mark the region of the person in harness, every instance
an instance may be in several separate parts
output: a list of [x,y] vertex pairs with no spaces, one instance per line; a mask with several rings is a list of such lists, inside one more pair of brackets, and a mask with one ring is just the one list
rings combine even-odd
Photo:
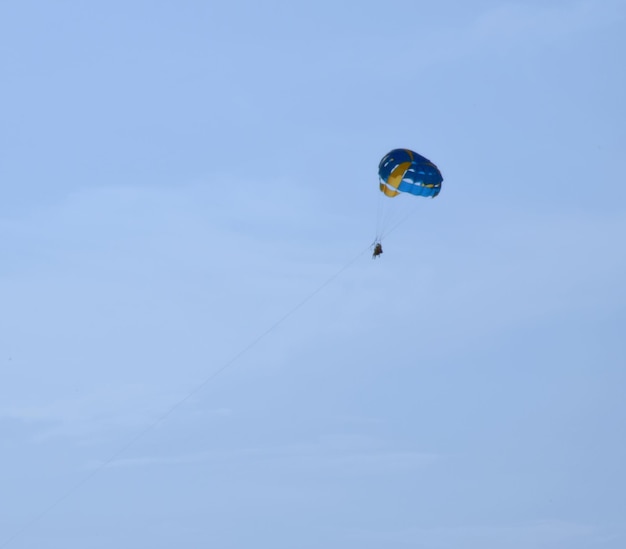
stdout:
[[377,242],[374,247],[372,258],[375,259],[383,253],[383,251],[382,246],[380,242]]

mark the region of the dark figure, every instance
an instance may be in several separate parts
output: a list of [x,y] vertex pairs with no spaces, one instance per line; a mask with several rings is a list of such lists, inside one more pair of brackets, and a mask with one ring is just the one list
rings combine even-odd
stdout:
[[380,255],[383,253],[382,245],[379,241],[378,243],[376,243],[374,248],[372,258],[375,259]]

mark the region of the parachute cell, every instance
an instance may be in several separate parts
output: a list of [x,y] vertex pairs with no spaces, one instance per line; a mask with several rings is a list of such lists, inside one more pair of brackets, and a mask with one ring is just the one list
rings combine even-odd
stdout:
[[394,197],[401,193],[407,193],[419,196],[434,198],[440,193],[443,178],[437,166],[426,158],[408,149],[394,149],[384,156],[379,165],[379,188],[387,197]]

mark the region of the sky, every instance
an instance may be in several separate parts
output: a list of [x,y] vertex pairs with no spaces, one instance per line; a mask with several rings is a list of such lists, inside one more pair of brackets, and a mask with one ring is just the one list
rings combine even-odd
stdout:
[[[0,548],[31,549],[218,547],[222,549],[528,549],[622,549],[626,543],[626,398],[626,196],[623,163],[626,147],[626,2],[622,0],[455,0],[147,1],[7,0],[0,10]],[[398,146],[412,149],[436,162],[444,176],[442,192],[435,200],[389,201],[378,192],[377,168],[380,157]],[[380,207],[411,214],[383,240],[384,255],[372,262],[370,253]]]

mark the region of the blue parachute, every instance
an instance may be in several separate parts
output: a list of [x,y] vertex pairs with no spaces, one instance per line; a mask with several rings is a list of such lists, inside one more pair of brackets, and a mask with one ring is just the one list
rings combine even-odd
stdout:
[[443,178],[437,166],[426,158],[408,149],[394,149],[384,156],[379,165],[379,188],[387,197],[394,197],[401,193],[407,193],[419,196],[434,198],[440,193]]

